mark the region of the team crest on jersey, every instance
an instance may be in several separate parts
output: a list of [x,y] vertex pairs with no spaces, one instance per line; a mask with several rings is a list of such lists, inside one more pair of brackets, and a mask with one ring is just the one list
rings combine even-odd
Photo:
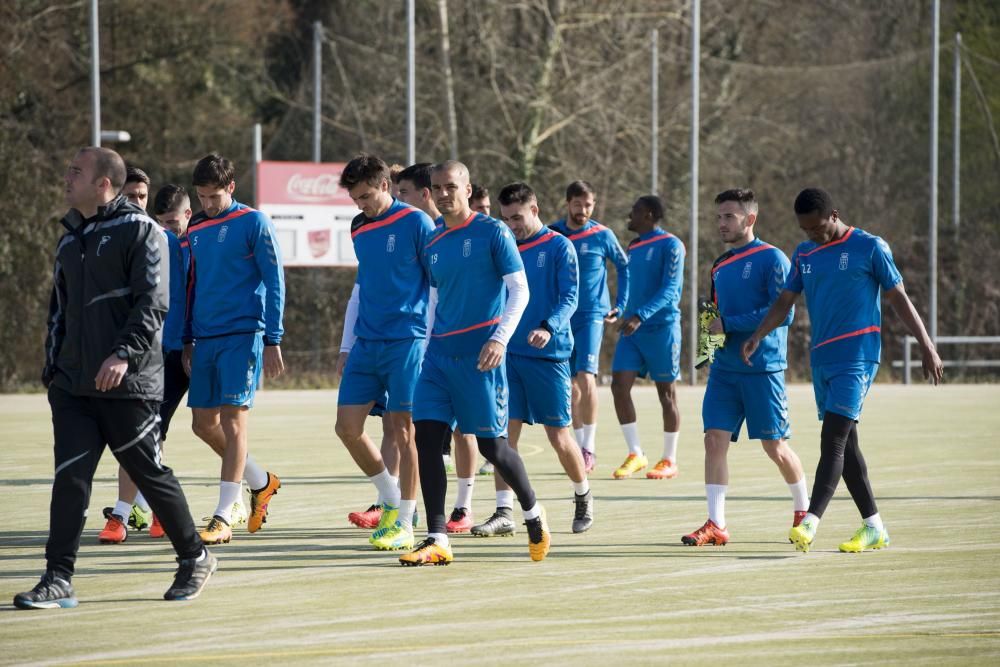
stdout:
[[223,225],[220,230],[216,241],[220,243],[224,242],[228,231],[228,225]]
[[848,265],[849,253],[844,252],[840,254],[839,266],[839,270],[843,271],[847,269]]
[[471,257],[472,247],[471,239],[465,239],[463,243],[463,252],[462,250],[463,257]]
[[541,268],[545,266],[546,257],[546,253],[544,252],[540,252],[537,258],[536,267]]
[[96,253],[96,256],[100,256],[103,246],[108,243],[111,239],[111,235],[103,235],[100,240]]
[[386,252],[390,253],[394,252],[396,245],[396,234],[390,234],[387,238],[386,248]]
[[647,251],[645,258],[646,262],[652,259],[654,252],[654,248],[650,247]]
[[580,248],[580,253],[585,253],[589,251],[589,246],[587,242],[582,242]]
[[746,280],[750,277],[752,268],[752,261],[747,261],[744,266],[742,274],[742,279]]

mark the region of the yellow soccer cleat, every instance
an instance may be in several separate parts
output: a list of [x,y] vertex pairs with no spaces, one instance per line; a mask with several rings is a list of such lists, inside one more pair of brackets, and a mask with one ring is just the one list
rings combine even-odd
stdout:
[[643,455],[630,453],[621,466],[614,471],[613,476],[614,479],[623,479],[628,478],[644,469],[648,466],[648,459]]
[[449,565],[453,560],[453,555],[450,547],[437,545],[434,538],[427,538],[416,546],[414,550],[404,555],[399,558],[401,565],[408,566],[441,565]]
[[847,553],[859,553],[866,550],[875,550],[885,548],[890,545],[890,539],[888,533],[884,528],[880,529],[869,526],[865,524],[858,530],[850,540],[839,545],[839,551]]
[[[383,510],[378,524],[369,538],[369,542],[374,545],[379,538],[396,525],[398,520],[399,510],[398,506],[392,506],[387,503],[383,505]],[[412,539],[411,544],[408,548],[412,548]]]
[[253,533],[257,532],[267,520],[269,502],[281,486],[280,478],[268,471],[268,481],[264,488],[257,490],[251,490],[251,509],[249,518],[247,521],[247,528],[248,532]]
[[527,530],[529,542],[529,553],[532,560],[537,562],[544,560],[549,552],[551,544],[551,538],[544,508],[541,508],[541,515],[535,519],[525,520],[525,525]]
[[388,527],[375,537],[370,540],[372,545],[378,550],[396,550],[413,549],[414,545],[414,538],[412,528],[406,528],[397,520],[392,526]]
[[805,519],[798,525],[793,527],[789,533],[789,541],[795,546],[796,550],[803,552],[808,552],[812,543],[815,538],[817,527],[810,520]]
[[232,537],[232,530],[229,524],[224,520],[214,515],[204,530],[200,532],[200,537],[205,544],[212,545],[222,544],[230,542]]

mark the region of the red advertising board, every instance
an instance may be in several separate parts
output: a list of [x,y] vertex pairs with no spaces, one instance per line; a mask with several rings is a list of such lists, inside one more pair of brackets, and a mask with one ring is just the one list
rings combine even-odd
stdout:
[[258,164],[257,176],[258,208],[269,215],[275,224],[285,266],[357,266],[350,235],[350,222],[359,211],[346,191],[339,187],[339,177],[345,163],[320,163],[263,161]]

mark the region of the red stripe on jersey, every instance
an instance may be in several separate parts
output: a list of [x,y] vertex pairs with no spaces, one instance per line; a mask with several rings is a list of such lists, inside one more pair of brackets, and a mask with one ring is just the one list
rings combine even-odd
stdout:
[[352,240],[359,234],[370,231],[392,224],[401,218],[418,210],[409,206],[399,211],[382,220],[364,225],[351,233]]
[[664,233],[664,234],[655,236],[649,239],[643,241],[631,243],[628,250],[630,252],[634,249],[659,241],[674,237],[675,236],[669,233]]
[[875,332],[880,332],[880,326],[870,326],[865,328],[844,334],[828,339],[817,344],[811,349],[816,349],[827,344],[848,338]]
[[473,221],[477,214],[476,212],[472,212],[468,218],[461,224],[455,227],[448,229],[444,232],[435,238],[425,246],[425,250],[444,237],[453,232],[466,227]]
[[546,242],[550,240],[556,236],[556,232],[548,232],[541,237],[531,242],[524,245],[519,245],[518,250],[522,253],[536,246]]
[[244,208],[218,219],[206,219],[206,222],[201,223],[189,228],[188,233],[198,232],[252,212],[256,212],[256,210],[251,208]]
[[718,270],[727,265],[745,257],[767,249],[771,249],[774,247],[768,244],[763,244],[763,245],[756,247],[739,254],[731,256],[731,257],[715,266],[712,271],[713,276]]
[[818,251],[846,242],[850,237],[855,229],[854,227],[850,227],[845,235],[839,239],[819,246],[808,252],[803,253],[799,253],[799,257],[806,257]]
[[491,320],[483,322],[461,329],[439,334],[432,334],[432,337],[437,337],[437,338],[450,336],[464,333],[496,324],[498,324],[501,320],[500,316]]
[[606,227],[600,224],[595,224],[594,227],[588,230],[582,231],[572,235],[567,235],[567,238],[572,241],[587,237],[598,233],[607,229]]

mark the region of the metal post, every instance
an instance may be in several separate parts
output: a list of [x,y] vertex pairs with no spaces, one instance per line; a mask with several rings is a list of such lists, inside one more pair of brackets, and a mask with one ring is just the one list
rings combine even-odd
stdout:
[[415,0],[407,0],[407,21],[408,27],[407,68],[407,164],[411,165],[416,162],[415,149],[415,133],[416,127],[415,114]]
[[904,336],[903,342],[904,352],[903,368],[904,378],[904,384],[909,385],[911,382],[912,360],[911,351],[911,343],[915,340],[909,336]]
[[650,191],[654,195],[658,194],[658,169],[659,165],[658,126],[659,105],[658,100],[659,87],[658,82],[658,29],[653,29],[651,33],[651,187]]
[[323,29],[320,21],[314,21],[313,26],[313,84],[314,92],[313,115],[313,141],[312,162],[321,162],[321,140],[322,126],[321,122],[322,92],[322,48],[323,38],[322,33]]
[[929,334],[933,342],[937,340],[937,236],[938,196],[938,116],[939,94],[939,45],[940,23],[940,0],[932,0],[932,56],[930,116],[930,200],[929,229]]
[[100,101],[100,60],[99,29],[98,0],[91,0],[90,13],[91,66],[90,78],[92,101],[92,137],[91,142],[93,146],[101,146],[101,120],[100,116],[101,106]]
[[953,117],[953,198],[952,205],[953,223],[957,232],[960,224],[960,150],[961,128],[961,95],[962,87],[961,82],[962,42],[961,33],[956,33],[955,38],[954,68]]
[[700,0],[691,0],[692,23],[691,80],[691,107],[692,111],[690,145],[690,169],[691,177],[690,210],[690,237],[687,258],[689,266],[690,313],[689,348],[689,384],[696,384],[696,371],[695,367],[697,352],[698,330],[698,262],[699,172],[699,139],[700,117],[699,97],[700,89]]
[[255,123],[253,127],[253,147],[252,151],[253,161],[253,167],[252,174],[255,205],[258,209],[260,205],[259,182],[259,170],[262,159],[262,132],[260,123]]

